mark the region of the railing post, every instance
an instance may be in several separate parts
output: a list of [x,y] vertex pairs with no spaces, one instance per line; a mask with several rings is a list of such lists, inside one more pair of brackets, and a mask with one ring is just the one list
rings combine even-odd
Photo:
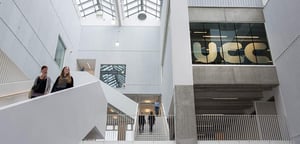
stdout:
[[257,127],[258,125],[259,139],[262,140],[263,138],[262,134],[262,130],[261,127],[262,129],[259,117],[259,115],[256,115]]

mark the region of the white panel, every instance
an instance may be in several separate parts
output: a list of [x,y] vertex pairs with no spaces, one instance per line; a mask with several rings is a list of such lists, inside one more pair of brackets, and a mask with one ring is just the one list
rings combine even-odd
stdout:
[[299,8],[300,2],[299,0],[291,0],[287,2],[279,0],[270,0],[265,7],[264,11],[266,22],[266,29],[271,50],[273,59],[275,63],[279,80],[280,85],[279,86],[280,98],[278,98],[280,106],[277,107],[283,108],[277,111],[286,113],[280,114],[286,116],[291,137],[296,139],[300,132],[300,127],[299,123],[300,115],[299,109],[300,109],[299,103],[300,99],[299,95],[300,91],[300,79],[299,75],[300,71],[299,60],[300,48],[300,28],[299,30],[300,20],[298,14],[300,12]]
[[[79,18],[71,0],[61,1],[47,0],[43,1],[37,0],[19,0],[17,1],[1,1],[0,8],[0,29],[1,33],[0,38],[0,46],[4,53],[22,70],[24,74],[30,78],[34,77],[39,73],[40,65],[48,65],[49,69],[49,75],[52,77],[56,77],[60,71],[57,65],[54,61],[54,57],[58,39],[58,35],[61,35],[67,48],[68,48],[67,53],[72,49],[79,49],[80,31],[81,30]],[[70,65],[72,70],[76,67],[74,55],[66,55],[65,65]]]
[[167,38],[166,43],[166,48],[162,69],[162,102],[164,103],[165,109],[164,107],[165,112],[163,113],[168,114],[170,110],[170,108],[171,103],[173,96],[174,87],[173,80],[172,63],[171,53],[172,55],[171,38],[170,31],[168,30]]
[[113,88],[102,82],[101,83],[102,87],[106,97],[108,103],[109,103],[126,114],[133,118],[135,118],[135,117],[137,113],[138,104],[121,93],[120,93]]
[[80,39],[80,33],[81,29],[80,22],[80,18],[77,14],[77,11],[72,0],[51,0],[51,2],[56,13],[58,19],[63,30],[62,32],[66,34],[66,38],[71,43],[69,48],[72,49],[79,49]]
[[190,40],[189,25],[188,11],[187,2],[185,1],[172,1],[170,4],[170,10],[171,8],[170,17],[170,21],[169,26],[171,30],[172,55],[172,59],[173,75],[174,85],[193,85],[192,67],[191,48]]
[[[122,93],[145,93],[154,94],[160,93],[160,87],[159,44],[159,27],[125,27],[121,28],[115,27],[86,26],[85,26],[82,30],[82,38],[80,46],[80,50],[78,54],[78,58],[83,59],[96,59],[96,64],[95,73],[96,77],[100,77],[100,64],[126,64],[126,84],[125,88],[119,89]],[[114,46],[116,41],[119,41],[120,45],[119,47]]]

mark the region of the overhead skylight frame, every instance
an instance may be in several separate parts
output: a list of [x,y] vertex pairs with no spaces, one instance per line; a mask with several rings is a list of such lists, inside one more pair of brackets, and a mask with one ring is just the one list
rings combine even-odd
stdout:
[[155,17],[160,18],[161,4],[162,1],[160,0],[123,0],[123,7],[125,15],[125,17],[129,17],[138,13],[143,12],[147,13]]
[[80,14],[82,17],[86,17],[92,14],[99,12],[99,11],[107,14],[113,17],[114,18],[116,17],[115,2],[115,0],[76,0],[77,4],[79,8]]

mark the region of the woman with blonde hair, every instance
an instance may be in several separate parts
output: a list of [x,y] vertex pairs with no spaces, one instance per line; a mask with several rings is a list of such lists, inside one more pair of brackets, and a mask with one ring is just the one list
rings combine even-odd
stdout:
[[73,78],[70,73],[70,70],[68,66],[65,66],[62,70],[60,76],[59,75],[54,84],[51,92],[54,92],[69,88],[74,86],[73,82]]

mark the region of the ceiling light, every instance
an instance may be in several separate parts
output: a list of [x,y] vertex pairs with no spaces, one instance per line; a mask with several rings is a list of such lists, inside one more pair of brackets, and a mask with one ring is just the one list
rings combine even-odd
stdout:
[[208,38],[227,38],[229,36],[225,36],[211,35],[205,35],[201,37]]
[[147,113],[148,113],[152,110],[148,109],[143,110]]
[[208,32],[204,31],[195,31],[192,33],[199,34],[206,34]]
[[115,44],[116,47],[119,47],[120,43],[117,41]]
[[239,38],[252,39],[257,39],[261,37],[258,36],[235,36],[235,38]]
[[214,100],[237,100],[239,98],[235,97],[230,97],[226,98],[211,98]]
[[151,103],[151,100],[144,100],[145,103]]

